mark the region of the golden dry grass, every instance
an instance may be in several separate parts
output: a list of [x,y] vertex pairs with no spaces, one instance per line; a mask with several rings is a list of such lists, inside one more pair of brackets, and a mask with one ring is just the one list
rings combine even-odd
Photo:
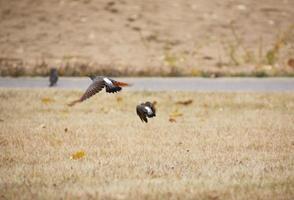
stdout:
[[[0,89],[0,199],[46,199],[59,198],[74,199],[78,198],[123,199],[273,199],[294,199],[294,93],[193,93],[171,92],[167,93],[133,92],[125,92],[115,95],[101,93],[88,101],[71,108],[65,105],[80,95],[81,91],[57,90],[32,90]],[[147,124],[143,124],[135,113],[135,105],[144,100],[157,100],[158,115]],[[193,103],[185,106],[175,102],[184,101],[193,99]],[[176,122],[169,122],[169,115],[173,115]]]

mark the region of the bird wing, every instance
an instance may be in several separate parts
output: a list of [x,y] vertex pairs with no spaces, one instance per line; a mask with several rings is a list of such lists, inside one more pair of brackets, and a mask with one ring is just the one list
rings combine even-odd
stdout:
[[99,92],[104,88],[105,84],[105,82],[101,79],[94,79],[92,83],[87,89],[80,99],[80,101],[83,101],[89,98]]
[[145,109],[142,105],[138,105],[136,108],[137,115],[139,116],[141,120],[147,123],[148,121],[146,115]]
[[99,92],[104,88],[105,84],[106,83],[102,80],[104,79],[94,79],[92,83],[87,89],[80,99],[74,101],[68,104],[70,106],[72,106],[89,98]]

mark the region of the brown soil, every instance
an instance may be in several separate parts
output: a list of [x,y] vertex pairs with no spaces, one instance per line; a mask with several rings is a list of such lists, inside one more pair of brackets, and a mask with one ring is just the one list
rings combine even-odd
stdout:
[[294,75],[294,69],[288,65],[290,59],[294,59],[294,39],[293,35],[294,1],[290,0],[235,0],[214,1],[196,0],[91,0],[0,0],[0,75],[46,75],[49,67],[57,67],[62,75],[84,75],[88,73],[101,73],[113,75],[205,75]]

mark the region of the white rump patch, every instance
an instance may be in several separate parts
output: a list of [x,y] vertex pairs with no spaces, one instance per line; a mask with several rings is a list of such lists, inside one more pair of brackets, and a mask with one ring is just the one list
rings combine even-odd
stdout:
[[109,79],[105,77],[102,79],[109,85],[113,85],[112,81]]
[[146,106],[144,108],[146,109],[148,114],[150,115],[153,114],[152,109],[150,107]]

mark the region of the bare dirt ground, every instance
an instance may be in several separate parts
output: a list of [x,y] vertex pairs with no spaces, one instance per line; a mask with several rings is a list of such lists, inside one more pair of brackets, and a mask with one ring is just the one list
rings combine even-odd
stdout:
[[[202,93],[174,92],[166,93],[130,92],[114,95],[102,93],[81,104],[70,108],[65,105],[80,96],[81,91],[55,90],[34,90],[0,89],[0,199],[149,199],[294,199],[294,157],[293,153],[294,141],[294,93]],[[150,120],[148,124],[143,124],[135,113],[135,106],[143,100],[157,101],[157,117]]]
[[100,73],[114,75],[167,75],[176,76],[180,75],[195,76],[250,75],[259,76],[294,75],[294,39],[293,35],[294,1],[290,0],[235,0],[211,1],[199,0],[66,0],[0,0],[0,75],[46,75],[49,67],[57,67],[62,75],[84,75],[90,73]]

